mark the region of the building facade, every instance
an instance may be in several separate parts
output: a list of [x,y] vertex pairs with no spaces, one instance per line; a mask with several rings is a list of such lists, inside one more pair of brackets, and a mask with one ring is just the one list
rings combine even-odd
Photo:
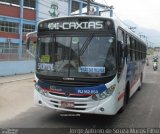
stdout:
[[[17,53],[21,57],[23,49],[22,49],[25,43],[26,35],[27,33],[32,32],[37,30],[37,23],[42,20],[44,19],[56,17],[61,16],[67,16],[68,14],[68,0],[18,0],[0,0],[0,60],[4,58],[7,53]],[[9,50],[14,47],[15,49]]]
[[[79,15],[82,15],[83,13],[82,9],[87,6],[87,2],[84,0],[0,0],[0,60],[3,59],[3,56],[8,53],[16,53],[21,57],[22,55],[23,47],[25,43],[26,35],[26,33],[30,32],[37,31],[37,23],[42,20],[44,19],[57,17],[64,16],[69,16],[73,14],[71,13],[77,10],[78,10]],[[97,16],[99,12],[98,12],[100,7],[105,7],[104,5],[100,5],[95,3],[91,3],[91,6],[95,6]],[[13,47],[17,49],[12,49],[12,52],[11,52],[10,48],[14,48]]]
[[[13,53],[12,57],[14,57],[13,55],[18,53],[19,56],[23,55],[22,54],[22,49],[25,38],[26,33],[31,32],[36,30],[37,17],[36,14],[36,7],[37,5],[36,0],[0,0],[0,53],[1,59],[5,58],[5,57],[8,53],[12,53]],[[11,52],[11,48],[12,48],[12,52]]]

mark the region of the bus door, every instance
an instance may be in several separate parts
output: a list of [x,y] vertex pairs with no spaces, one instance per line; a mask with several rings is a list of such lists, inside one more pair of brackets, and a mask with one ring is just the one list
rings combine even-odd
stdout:
[[123,31],[120,29],[118,29],[117,34],[117,65],[118,71],[117,69],[118,73],[118,77],[119,87],[120,94],[121,94],[125,91],[126,83],[127,69],[127,65],[124,63],[126,63],[125,56],[126,55],[124,35],[124,31]]

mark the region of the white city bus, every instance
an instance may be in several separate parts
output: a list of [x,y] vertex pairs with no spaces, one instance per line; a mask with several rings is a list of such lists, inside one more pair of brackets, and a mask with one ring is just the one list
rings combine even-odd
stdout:
[[75,16],[73,17],[63,17],[46,20],[39,22],[37,34],[38,39],[37,40],[36,65],[36,72],[35,74],[36,78],[34,96],[35,104],[57,110],[68,111],[82,113],[102,114],[107,115],[113,115],[120,111],[123,111],[130,97],[134,94],[137,89],[140,89],[142,83],[144,64],[145,66],[146,50],[146,44],[137,36],[125,26],[118,21],[112,18],[89,16]]

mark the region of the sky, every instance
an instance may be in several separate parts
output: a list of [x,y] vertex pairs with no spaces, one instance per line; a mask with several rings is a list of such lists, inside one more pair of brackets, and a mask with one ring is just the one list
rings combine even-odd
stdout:
[[128,19],[134,22],[140,26],[140,27],[144,27],[150,29],[152,29],[160,31],[160,0],[95,0],[95,1],[100,3],[105,4],[107,3],[109,7],[110,6],[113,5],[114,9],[114,13],[122,20],[126,20]]

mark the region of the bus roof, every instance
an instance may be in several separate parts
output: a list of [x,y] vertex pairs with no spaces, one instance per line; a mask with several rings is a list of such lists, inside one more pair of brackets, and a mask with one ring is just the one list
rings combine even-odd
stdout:
[[138,35],[128,28],[128,26],[123,23],[123,22],[118,19],[114,17],[109,17],[99,16],[87,15],[81,16],[83,15],[79,15],[75,16],[70,16],[58,17],[46,19],[39,22],[38,25],[41,23],[48,21],[60,19],[63,19],[76,18],[74,19],[79,18],[95,18],[108,19],[112,20],[115,26],[115,28],[116,28],[120,27],[132,36],[136,38],[140,41],[144,43],[142,44],[146,44]]

